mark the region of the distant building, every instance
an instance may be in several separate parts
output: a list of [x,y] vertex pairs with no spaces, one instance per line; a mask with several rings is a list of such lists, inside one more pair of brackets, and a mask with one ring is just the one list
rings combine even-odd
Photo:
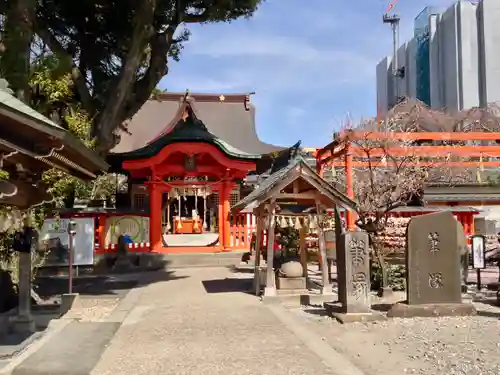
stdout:
[[376,67],[378,107],[383,115],[397,102],[396,92],[398,97],[416,98],[433,108],[457,111],[493,102],[500,101],[500,87],[497,83],[500,78],[500,56],[497,52],[500,35],[500,0],[486,0],[478,1],[462,0],[455,3],[443,12],[439,12],[436,8],[426,7],[414,20],[414,37],[398,49],[398,68],[401,76],[394,80],[392,73],[392,57],[384,57]]

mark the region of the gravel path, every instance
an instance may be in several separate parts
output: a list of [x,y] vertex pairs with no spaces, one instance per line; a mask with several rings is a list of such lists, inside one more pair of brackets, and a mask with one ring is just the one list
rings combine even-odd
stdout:
[[79,302],[77,307],[75,307],[64,316],[64,317],[78,320],[84,322],[103,322],[113,311],[117,306],[119,302],[119,298],[80,298]]
[[342,352],[367,373],[373,375],[433,374],[448,375],[500,375],[500,308],[481,303],[475,303],[479,314],[473,317],[393,319],[387,321],[370,323],[357,323],[342,325],[321,313],[322,309],[306,308],[293,310],[309,328],[319,334],[335,349]]

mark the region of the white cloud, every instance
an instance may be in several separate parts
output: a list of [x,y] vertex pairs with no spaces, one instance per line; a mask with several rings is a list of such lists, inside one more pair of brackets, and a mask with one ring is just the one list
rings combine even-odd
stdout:
[[[207,71],[201,70],[196,74],[190,74],[187,79],[201,88],[218,86],[219,90],[245,87],[261,91],[275,91],[309,89],[331,89],[348,83],[352,85],[364,83],[373,78],[376,60],[357,45],[342,49],[325,39],[321,45],[304,39],[288,37],[279,35],[251,33],[243,31],[217,34],[197,32],[187,46],[183,60],[188,59],[206,60],[207,65],[218,66],[214,71],[215,76],[207,81]],[[185,81],[186,77],[173,74],[174,83]]]

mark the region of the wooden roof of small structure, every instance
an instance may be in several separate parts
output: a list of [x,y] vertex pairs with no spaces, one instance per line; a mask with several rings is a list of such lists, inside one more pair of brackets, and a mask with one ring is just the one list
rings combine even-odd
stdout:
[[0,168],[7,169],[9,164],[22,165],[26,168],[38,171],[45,170],[55,167],[81,179],[85,180],[95,178],[97,174],[108,169],[106,162],[94,152],[88,148],[78,139],[63,128],[39,113],[12,95],[5,80],[0,79],[0,157],[1,163]]
[[[231,210],[236,211],[249,212],[271,199],[277,199],[278,206],[282,206],[289,214],[306,214],[313,213],[315,206],[315,202],[318,198],[323,203],[325,199],[335,204],[348,210],[356,210],[357,203],[323,179],[308,165],[302,157],[297,156],[286,166],[276,171],[265,180],[252,192],[247,196],[240,200]],[[296,184],[295,190],[297,190],[295,194],[281,193],[295,184]],[[294,200],[299,200],[299,202],[294,202]],[[298,209],[293,209],[294,205]]]
[[5,80],[0,79],[0,169],[9,173],[9,181],[0,181],[0,203],[21,208],[27,208],[51,198],[46,188],[40,180],[43,172],[53,167],[83,180],[88,180],[94,178],[100,173],[108,169],[107,163],[94,152],[86,147],[82,142],[61,127],[13,96]]
[[255,119],[255,106],[251,104],[248,94],[202,94],[180,93],[161,93],[148,100],[126,125],[126,131],[121,134],[119,142],[111,151],[113,153],[122,154],[141,149],[154,142],[159,138],[171,132],[181,118],[188,103],[198,119],[202,120],[208,132],[230,146],[247,154],[255,155],[268,154],[285,148],[273,145],[261,141],[257,135]]

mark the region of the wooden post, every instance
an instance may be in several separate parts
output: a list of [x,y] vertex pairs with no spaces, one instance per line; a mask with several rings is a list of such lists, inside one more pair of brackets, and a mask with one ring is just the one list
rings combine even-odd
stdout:
[[273,268],[274,251],[275,229],[275,214],[276,204],[274,199],[270,205],[268,212],[269,224],[268,223],[267,246],[267,263],[266,286],[264,292],[264,296],[274,296],[278,293],[276,291],[275,280],[275,276]]
[[328,268],[326,252],[326,245],[323,228],[321,227],[319,218],[321,210],[320,212],[321,207],[318,200],[316,204],[317,209],[318,221],[318,243],[320,255],[322,260],[321,267],[323,287],[321,293],[324,294],[332,294],[331,286],[329,280]]
[[306,229],[302,226],[299,231],[299,246],[300,258],[303,269],[303,277],[307,278],[308,274],[307,265],[307,254],[306,233]]
[[261,215],[261,210],[257,210],[257,217],[255,243],[254,278],[254,284],[255,294],[260,296],[260,291],[261,287],[260,282],[260,264],[261,250],[263,219]]
[[[346,193],[349,198],[354,199],[353,180],[353,156],[350,150],[350,145],[346,143],[345,150],[345,163],[346,185]],[[347,211],[346,216],[347,226],[349,231],[353,231],[355,228],[355,224],[354,213],[351,211]]]

